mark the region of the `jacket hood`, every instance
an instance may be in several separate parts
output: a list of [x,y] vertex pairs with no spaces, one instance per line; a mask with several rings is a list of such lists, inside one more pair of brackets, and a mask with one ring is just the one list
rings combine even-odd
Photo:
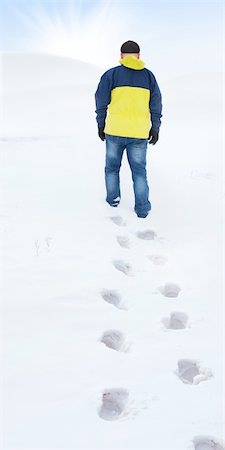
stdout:
[[136,70],[141,70],[145,67],[145,63],[141,60],[132,55],[126,55],[125,57],[119,60],[120,64],[121,64],[126,67],[129,68]]

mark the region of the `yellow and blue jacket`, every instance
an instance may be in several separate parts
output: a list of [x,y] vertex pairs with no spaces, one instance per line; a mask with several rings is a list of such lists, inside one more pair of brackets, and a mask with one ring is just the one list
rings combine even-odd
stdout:
[[144,62],[132,55],[127,55],[119,61],[121,65],[110,69],[102,75],[95,95],[97,120],[98,126],[101,129],[107,134],[124,137],[137,138],[148,138],[151,127],[157,132],[160,127],[162,114],[162,109],[161,94],[156,79],[152,72],[145,68]]

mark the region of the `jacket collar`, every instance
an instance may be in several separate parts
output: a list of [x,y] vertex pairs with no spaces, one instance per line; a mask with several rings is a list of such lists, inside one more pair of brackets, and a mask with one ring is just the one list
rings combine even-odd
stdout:
[[124,58],[119,60],[120,64],[121,64],[126,67],[129,68],[136,70],[141,70],[145,67],[145,63],[141,60],[132,55],[126,55]]

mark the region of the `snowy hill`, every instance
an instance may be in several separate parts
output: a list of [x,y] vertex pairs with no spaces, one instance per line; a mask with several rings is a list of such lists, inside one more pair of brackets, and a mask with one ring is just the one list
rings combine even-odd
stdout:
[[51,89],[57,87],[77,86],[78,81],[80,85],[90,85],[95,77],[99,75],[99,69],[87,63],[67,58],[58,57],[53,55],[26,53],[2,53],[3,75],[3,80],[4,94],[8,94],[17,92],[21,92],[31,90],[47,88]]
[[[94,109],[94,94],[100,75],[99,69],[81,62],[43,55],[7,54],[3,56],[3,90],[1,99],[4,109],[1,142],[2,181],[1,222],[3,277],[2,289],[4,396],[4,425],[3,448],[100,450],[224,450],[222,399],[224,373],[222,357],[222,220],[221,213],[222,191],[222,156],[220,106],[215,100],[219,90],[217,74],[205,74],[215,95],[205,96],[207,82],[199,83],[199,75],[188,76],[179,83],[174,79],[161,86],[164,99],[164,118],[159,142],[154,148],[149,147],[148,171],[153,210],[146,220],[138,219],[133,212],[132,182],[125,156],[121,173],[122,203],[113,211],[104,201],[104,145],[97,136]],[[209,131],[216,126],[219,132],[216,136]],[[187,104],[180,100],[186,94]]]
[[2,84],[4,112],[3,117],[3,131],[4,137],[13,136],[42,136],[72,134],[74,130],[79,129],[80,118],[85,117],[90,107],[90,101],[92,105],[92,109],[95,109],[93,95],[90,97],[90,88],[99,81],[100,72],[98,68],[82,62],[65,58],[60,58],[53,56],[18,53],[19,54],[10,53],[2,55]]

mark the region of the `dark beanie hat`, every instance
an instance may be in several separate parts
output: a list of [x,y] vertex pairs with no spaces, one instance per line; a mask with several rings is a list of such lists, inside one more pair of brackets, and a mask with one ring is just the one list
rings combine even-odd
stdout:
[[122,44],[121,49],[121,53],[138,53],[140,52],[140,48],[138,44],[136,42],[129,40]]

